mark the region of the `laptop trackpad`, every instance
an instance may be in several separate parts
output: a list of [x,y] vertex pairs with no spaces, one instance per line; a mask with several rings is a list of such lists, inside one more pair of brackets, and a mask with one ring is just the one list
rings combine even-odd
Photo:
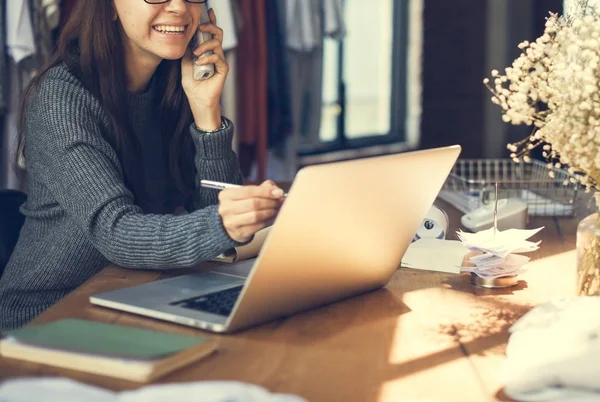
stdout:
[[191,294],[195,293],[198,294],[219,291],[230,287],[237,286],[245,282],[239,278],[221,275],[217,275],[212,272],[205,272],[181,276],[161,281],[155,282],[153,284],[166,288],[175,289],[178,293]]
[[255,262],[256,258],[246,260],[231,264],[224,265],[211,271],[213,273],[229,275],[241,278],[247,278],[249,275]]

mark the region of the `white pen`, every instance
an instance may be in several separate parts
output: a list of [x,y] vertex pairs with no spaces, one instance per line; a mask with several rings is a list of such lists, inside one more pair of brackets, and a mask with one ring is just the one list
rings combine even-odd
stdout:
[[236,188],[241,187],[240,185],[208,180],[201,180],[201,185],[202,187],[215,189],[221,190],[229,188]]
[[[201,186],[206,188],[210,188],[214,189],[221,190],[229,188],[238,188],[242,186],[240,185],[222,182],[207,180],[201,180]],[[284,197],[287,197],[287,193],[284,193]]]

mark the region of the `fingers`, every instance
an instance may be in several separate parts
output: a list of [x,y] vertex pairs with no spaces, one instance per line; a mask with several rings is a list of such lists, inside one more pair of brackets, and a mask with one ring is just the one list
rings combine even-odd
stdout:
[[220,204],[219,211],[221,215],[230,214],[240,214],[252,211],[258,211],[272,209],[278,209],[282,203],[280,201],[275,199],[257,198],[251,198],[249,199],[245,199],[234,202]]
[[213,8],[211,8],[208,10],[209,20],[210,20],[212,24],[217,25],[217,22],[216,15]]
[[196,60],[195,64],[199,66],[204,65],[211,64],[215,64],[216,73],[227,75],[229,71],[229,66],[223,58],[216,54],[210,54],[212,55],[203,56]]
[[241,243],[248,241],[255,233],[262,229],[272,225],[275,221],[273,220],[257,224],[249,225],[238,228],[234,231],[228,233],[232,239]]
[[218,41],[222,43],[223,39],[223,30],[217,26],[212,24],[201,24],[203,25],[199,25],[198,29],[199,29],[203,32],[207,32],[212,34],[213,38],[218,40]]
[[240,214],[227,215],[223,218],[222,216],[223,224],[226,228],[236,228],[238,229],[247,226],[257,225],[274,220],[279,210],[280,209],[266,209],[268,210],[255,211],[251,211]]
[[221,47],[221,42],[214,38],[205,42],[204,42],[197,47],[193,50],[194,55],[199,56],[203,54],[208,51],[213,51],[214,53],[221,52],[221,55],[223,51]]
[[204,32],[208,32],[212,34],[214,38],[218,39],[222,44],[223,38],[223,30],[217,25],[216,20],[216,16],[213,9],[209,10],[209,16],[212,23],[207,23],[199,25],[199,29]]
[[215,51],[213,54],[210,54],[197,58],[194,64],[198,66],[214,64],[215,68],[215,73],[226,77],[229,72],[229,65],[222,54],[222,51],[220,52]]
[[[217,26],[216,21],[216,16],[212,7],[209,11],[209,17],[212,23],[199,25],[199,29],[203,32],[207,32],[212,35],[213,39],[202,44],[194,50],[194,54],[198,56],[204,53],[205,51],[210,50],[221,53],[223,55],[222,47],[223,39],[223,30]],[[206,45],[210,43],[210,45]]]
[[223,213],[220,208],[219,213],[221,217],[223,225],[229,236],[234,240],[240,242],[245,242],[257,231],[273,224],[279,211],[280,204],[273,208],[258,210],[252,210],[240,214],[230,213]]
[[283,199],[283,190],[277,186],[272,180],[266,180],[258,186],[254,185],[251,185],[227,189],[220,191],[219,196],[219,201],[232,200],[241,200],[251,198],[258,198]]
[[283,203],[284,198],[282,189],[277,186],[272,180],[267,180],[259,185],[244,186],[222,190],[219,194],[219,207],[218,212],[222,219],[223,225],[226,230],[232,239],[242,242],[249,238],[257,231],[273,223]]
[[209,11],[209,18],[211,22],[210,24],[201,24],[198,29],[204,32],[208,32],[212,35],[212,39],[201,44],[192,51],[197,57],[205,53],[205,52],[212,51],[214,57],[209,56],[199,57],[196,61],[196,65],[215,64],[217,72],[227,74],[229,67],[225,59],[224,51],[222,47],[223,37],[223,30],[216,25],[216,15],[212,7]]

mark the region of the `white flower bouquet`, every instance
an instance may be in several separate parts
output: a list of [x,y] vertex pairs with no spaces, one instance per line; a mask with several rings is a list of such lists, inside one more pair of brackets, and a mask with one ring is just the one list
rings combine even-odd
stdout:
[[[493,95],[491,100],[502,108],[502,117],[505,122],[517,125],[525,124],[533,127],[530,136],[507,146],[515,163],[530,162],[530,152],[541,145],[549,167],[564,168],[570,173],[570,181],[583,185],[587,192],[595,192],[597,208],[600,206],[599,186],[600,182],[600,8],[596,9],[590,6],[589,0],[572,0],[567,16],[552,14],[547,18],[544,34],[532,42],[523,42],[518,46],[522,51],[519,57],[503,73],[493,70],[491,80],[487,77],[484,82]],[[600,294],[600,224],[596,216],[594,223],[594,234],[583,252],[578,249],[579,294]],[[549,169],[549,175],[554,177],[554,173]]]
[[[597,191],[600,180],[600,9],[567,17],[551,14],[547,20],[544,34],[532,43],[525,41],[518,45],[523,52],[502,75],[496,70],[492,71],[493,84],[487,77],[484,81],[493,94],[492,101],[503,108],[503,120],[514,125],[527,124],[533,127],[531,136],[508,146],[512,157],[516,162],[529,161],[529,151],[541,145],[544,149],[543,155],[548,159],[549,167],[566,167],[573,176],[572,180],[581,182],[588,191]],[[588,9],[586,1],[580,1],[582,10]]]

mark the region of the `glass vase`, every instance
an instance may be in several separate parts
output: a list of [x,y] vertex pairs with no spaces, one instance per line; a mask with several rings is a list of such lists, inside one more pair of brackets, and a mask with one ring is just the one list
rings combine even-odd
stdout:
[[600,295],[600,214],[594,213],[585,218],[578,224],[576,241],[577,255],[577,291],[579,296],[593,296]]

